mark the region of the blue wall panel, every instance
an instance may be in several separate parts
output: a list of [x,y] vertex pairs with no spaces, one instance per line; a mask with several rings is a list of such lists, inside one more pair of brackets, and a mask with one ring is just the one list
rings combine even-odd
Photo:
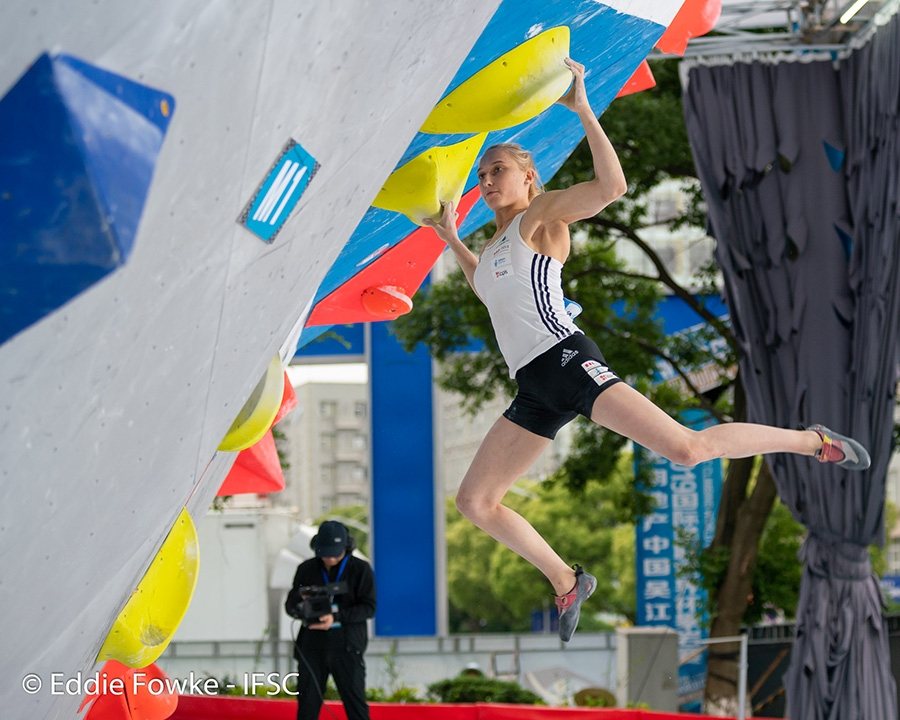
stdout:
[[299,362],[357,362],[364,358],[365,352],[364,323],[316,327],[305,329],[314,331],[296,351],[294,357]]

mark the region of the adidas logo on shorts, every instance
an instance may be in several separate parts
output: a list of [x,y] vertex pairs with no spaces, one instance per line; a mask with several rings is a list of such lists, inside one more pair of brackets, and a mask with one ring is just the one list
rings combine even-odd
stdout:
[[563,367],[567,365],[568,362],[578,354],[578,350],[563,349],[562,352],[561,366]]

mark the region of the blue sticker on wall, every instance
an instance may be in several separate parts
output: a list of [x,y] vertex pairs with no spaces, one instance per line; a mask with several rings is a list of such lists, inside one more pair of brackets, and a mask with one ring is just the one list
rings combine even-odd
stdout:
[[291,138],[286,144],[252,199],[237,221],[266,242],[272,242],[285,223],[319,167],[314,158]]

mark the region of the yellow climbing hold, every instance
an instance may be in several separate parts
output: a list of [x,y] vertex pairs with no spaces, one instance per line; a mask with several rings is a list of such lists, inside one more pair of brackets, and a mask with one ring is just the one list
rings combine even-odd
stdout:
[[226,452],[237,452],[250,447],[260,440],[270,428],[281,404],[284,388],[284,369],[279,356],[276,355],[270,363],[265,373],[256,386],[217,449]]
[[395,170],[389,177],[373,202],[374,207],[403,213],[419,226],[425,217],[438,221],[442,212],[441,203],[452,200],[457,206],[461,197],[470,171],[486,138],[487,133],[482,133],[454,145],[433,147]]
[[570,35],[568,26],[560,26],[541,33],[521,44],[486,66],[443,98],[435,107],[420,129],[427,133],[460,133],[493,131],[508,128],[531,119],[554,104],[567,91],[572,79],[571,72],[564,62],[569,53]]
[[199,552],[197,532],[189,513],[183,509],[150,566],[115,621],[97,656],[97,662],[114,659],[131,668],[144,668],[157,660],[169,644],[188,607],[196,585],[199,563]]

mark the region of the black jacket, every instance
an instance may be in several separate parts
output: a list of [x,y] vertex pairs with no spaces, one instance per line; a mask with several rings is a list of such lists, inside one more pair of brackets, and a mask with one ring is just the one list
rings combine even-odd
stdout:
[[[350,555],[340,577],[340,581],[346,581],[349,592],[334,596],[334,603],[338,606],[334,622],[341,622],[341,627],[328,630],[312,630],[302,626],[295,643],[299,649],[312,651],[345,649],[352,652],[363,653],[367,645],[367,628],[366,621],[374,616],[376,607],[376,591],[374,574],[368,562]],[[301,600],[299,588],[307,586],[321,586],[326,584],[323,574],[326,568],[317,556],[300,564],[295,574],[293,585],[285,603],[285,611],[293,617],[298,617],[296,609]],[[336,582],[340,564],[328,571],[328,583]]]

